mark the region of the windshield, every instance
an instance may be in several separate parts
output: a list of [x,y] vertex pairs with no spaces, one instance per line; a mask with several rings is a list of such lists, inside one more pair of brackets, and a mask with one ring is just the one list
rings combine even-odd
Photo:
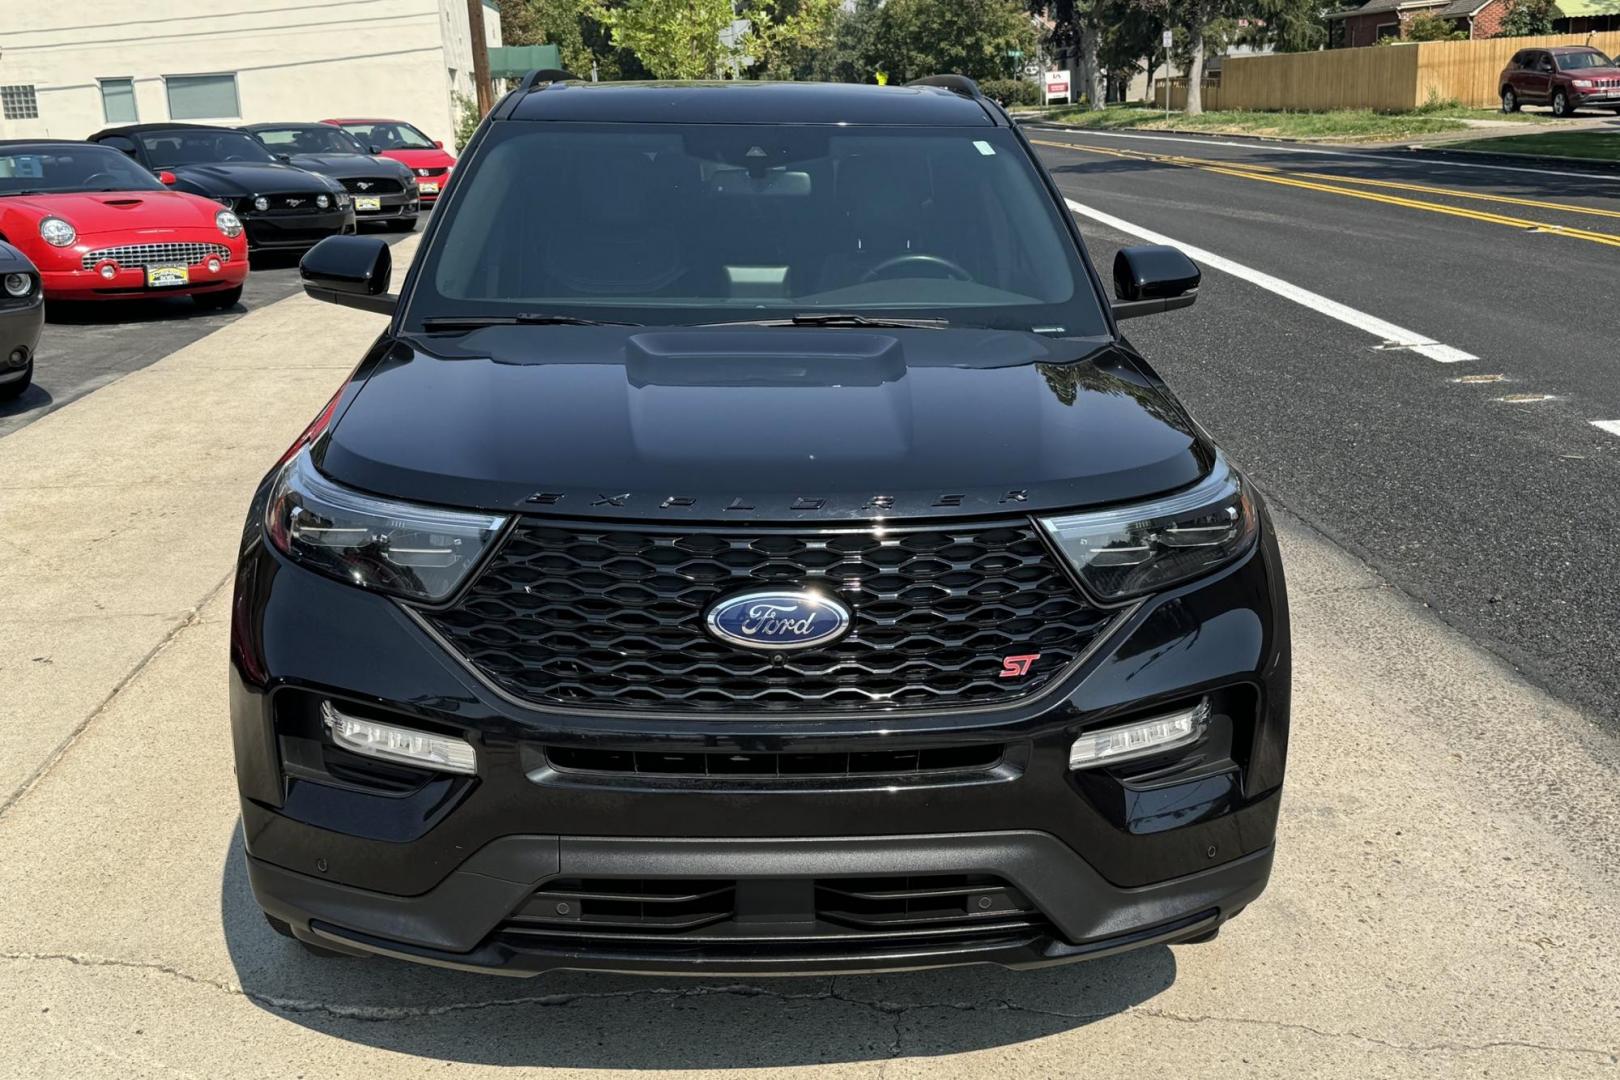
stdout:
[[162,169],[185,165],[230,162],[266,163],[275,161],[273,156],[258,142],[247,134],[236,131],[201,129],[173,129],[175,130],[141,132],[136,135],[153,167]]
[[252,134],[273,153],[288,154],[361,154],[368,153],[354,138],[342,129],[329,125],[311,125],[276,129],[258,129]]
[[1612,66],[1610,59],[1600,52],[1594,50],[1578,52],[1554,54],[1556,58],[1559,69],[1565,71]]
[[1002,129],[630,124],[588,125],[513,122],[494,126],[475,167],[465,172],[411,295],[408,319],[547,313],[646,324],[687,325],[825,313],[940,319],[952,326],[980,326],[1079,336],[1105,333],[1104,315],[1058,209],[1013,133]]
[[98,146],[67,144],[63,145],[13,146],[0,148],[0,195],[23,193],[63,193],[97,191],[130,191],[165,190],[152,173],[116,150]]
[[350,132],[362,143],[375,146],[380,150],[415,149],[435,149],[433,141],[420,131],[409,124],[396,122],[358,122],[343,125],[343,130]]

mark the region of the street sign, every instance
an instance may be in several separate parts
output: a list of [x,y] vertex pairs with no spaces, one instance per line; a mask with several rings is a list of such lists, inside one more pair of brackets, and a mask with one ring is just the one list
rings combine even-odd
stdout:
[[1171,48],[1173,44],[1173,34],[1171,30],[1165,29],[1162,35],[1162,45],[1167,50]]
[[1044,73],[1045,102],[1049,104],[1056,98],[1062,98],[1067,101],[1072,101],[1071,92],[1071,70],[1048,71]]

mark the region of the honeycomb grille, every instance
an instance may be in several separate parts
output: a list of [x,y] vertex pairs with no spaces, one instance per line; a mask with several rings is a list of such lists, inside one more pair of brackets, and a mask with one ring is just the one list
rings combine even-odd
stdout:
[[344,178],[339,181],[350,192],[366,196],[401,193],[405,186],[397,179],[370,177],[361,178]]
[[[936,528],[806,532],[602,528],[600,524],[565,526],[522,521],[453,608],[423,613],[428,622],[485,677],[514,697],[541,704],[669,712],[860,710],[980,706],[1015,701],[1050,683],[1081,655],[1108,623],[1108,613],[1091,606],[1072,584],[1028,521]],[[771,586],[816,589],[839,597],[853,612],[852,630],[833,644],[766,654],[721,642],[705,632],[704,615],[711,604],[734,593]],[[1003,657],[1040,654],[1023,676],[1003,677]]]
[[171,263],[194,265],[209,255],[216,255],[223,261],[229,261],[230,249],[222,244],[194,242],[179,242],[124,245],[91,250],[81,257],[81,268],[90,270],[102,261],[111,261],[122,266]]

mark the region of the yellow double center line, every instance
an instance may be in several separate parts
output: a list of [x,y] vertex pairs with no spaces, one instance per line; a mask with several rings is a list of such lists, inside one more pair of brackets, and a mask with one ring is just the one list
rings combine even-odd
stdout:
[[1165,155],[1032,139],[1031,143],[1071,151],[1147,161],[1203,170],[1233,177],[1282,185],[1474,220],[1524,230],[1533,230],[1620,248],[1620,236],[1578,228],[1342,186],[1346,184],[1439,195],[1460,199],[1522,206],[1562,213],[1620,219],[1620,211],[1506,196],[1456,190],[1429,185],[1306,172],[1290,173],[1268,166],[1172,155]]

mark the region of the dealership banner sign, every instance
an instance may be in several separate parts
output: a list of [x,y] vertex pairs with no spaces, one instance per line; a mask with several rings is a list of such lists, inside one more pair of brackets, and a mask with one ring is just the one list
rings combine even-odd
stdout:
[[1071,92],[1071,70],[1046,71],[1044,75],[1045,102],[1049,104],[1055,99],[1060,98],[1066,101],[1072,101]]

